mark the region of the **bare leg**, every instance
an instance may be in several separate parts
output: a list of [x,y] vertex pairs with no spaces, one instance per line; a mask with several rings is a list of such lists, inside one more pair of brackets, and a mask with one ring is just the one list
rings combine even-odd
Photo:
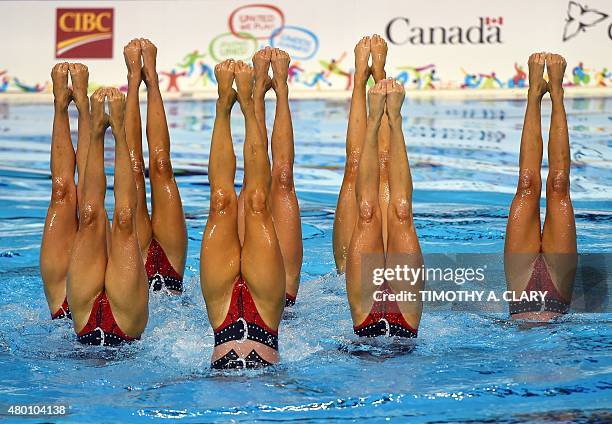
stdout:
[[77,197],[80,205],[80,200],[82,196],[82,185],[80,181],[85,172],[85,168],[90,139],[90,110],[89,99],[87,95],[88,85],[88,69],[84,64],[75,63],[69,65],[69,69],[73,90],[73,98],[78,111],[78,133],[76,157],[77,169],[79,177],[79,183],[77,186]]
[[[255,74],[255,82],[253,94],[254,105],[256,118],[267,150],[268,140],[266,124],[265,103],[265,96],[267,92],[271,87],[271,79],[268,74],[270,65],[271,55],[272,49],[268,46],[255,53],[252,60]],[[238,199],[238,215],[239,217],[238,228],[241,246],[244,242],[245,219],[244,214],[244,198],[243,194],[246,186],[246,178],[243,176],[243,184]]]
[[346,160],[343,180],[336,209],[333,232],[333,247],[336,266],[339,273],[345,273],[346,262],[351,239],[359,213],[357,204],[355,188],[362,148],[366,130],[367,113],[366,108],[366,84],[370,74],[368,63],[370,52],[370,37],[363,37],[355,47],[355,75],[349,115],[346,143]]
[[170,159],[170,140],[163,103],[159,87],[156,69],[156,48],[149,40],[141,39],[141,49],[143,57],[145,83],[147,87],[147,139],[149,146],[149,169],[152,193],[152,226],[153,236],[161,245],[174,269],[182,275],[184,271],[187,245],[187,232],[180,194],[174,176]]
[[269,203],[271,176],[269,159],[255,115],[252,95],[254,74],[252,69],[241,61],[236,62],[235,76],[239,103],[245,118],[246,129],[244,151],[245,173],[248,184],[245,190],[245,237],[241,259],[241,271],[252,294],[263,320],[272,328],[278,328],[285,302],[285,276],[282,256],[275,230]]
[[[402,266],[407,265],[412,268],[421,268],[423,264],[423,259],[413,220],[412,201],[413,186],[402,127],[402,117],[400,113],[405,94],[403,86],[393,79],[387,86],[387,99],[386,104],[390,127],[389,183],[390,189],[390,201],[388,211],[388,239],[386,263],[386,267],[393,269],[398,265]],[[422,310],[422,303],[418,301],[414,302],[398,302],[399,307],[406,320],[413,328],[417,329],[419,324]],[[423,289],[423,282],[420,278],[418,281],[410,282],[411,286],[407,286],[406,282],[390,281],[390,286],[393,292],[409,291],[418,295],[419,291]]]
[[[390,128],[386,111],[383,115],[379,132],[378,151],[380,169],[379,200],[382,216],[382,227],[385,252],[387,249],[388,238],[387,219],[388,215],[387,211],[390,200],[389,177],[389,171],[388,167],[389,161],[390,137]],[[372,36],[371,49],[372,63],[371,72],[375,82],[386,79],[386,72],[384,68],[388,49],[386,42],[381,36],[376,34]]]
[[143,158],[141,117],[139,99],[139,90],[142,79],[142,56],[140,40],[134,38],[124,47],[124,56],[128,72],[128,86],[125,117],[125,132],[131,160],[131,166],[136,186],[137,207],[136,212],[136,222],[139,245],[143,256],[146,261],[147,250],[152,237],[152,229],[146,199],[146,189],[144,171],[145,167]]
[[574,214],[570,193],[570,149],[566,114],[564,110],[562,81],[566,65],[564,58],[554,53],[546,56],[546,64],[549,77],[549,89],[552,102],[552,110],[548,149],[549,174],[547,180],[546,193],[547,205],[542,240],[542,248],[553,279],[564,298],[570,301],[577,261],[576,230]]
[[232,88],[235,64],[233,60],[227,60],[215,66],[215,75],[218,82],[219,97],[216,106],[216,112],[211,145],[208,174],[211,190],[210,210],[202,242],[200,261],[201,289],[206,303],[209,320],[214,329],[223,323],[230,303],[233,284],[240,273],[240,265],[241,245],[238,237],[237,200],[234,185],[236,160],[232,144],[230,121],[231,109],[236,99],[236,91]]
[[54,116],[51,149],[51,165],[52,188],[51,199],[47,213],[41,246],[40,267],[47,301],[52,314],[56,312],[62,304],[66,295],[66,281],[71,253],[77,228],[77,194],[74,181],[75,161],[75,153],[71,142],[68,113],[68,108],[71,98],[71,93],[68,87],[68,63],[61,63],[54,66],[52,73],[55,112]]
[[540,170],[542,157],[541,115],[541,100],[547,89],[546,83],[543,78],[543,73],[545,61],[543,52],[530,55],[529,62],[529,85],[528,98],[521,141],[519,168],[519,180],[516,194],[511,205],[506,231],[505,248],[505,270],[509,288],[520,293],[525,287],[531,274],[535,258],[539,255],[541,247],[540,216],[540,204],[541,182]]
[[68,301],[72,314],[74,327],[77,333],[84,327],[88,319],[95,297],[103,290],[107,263],[107,218],[104,202],[106,190],[106,177],[104,171],[104,134],[108,124],[108,118],[104,113],[104,102],[106,95],[106,89],[98,89],[91,97],[91,137],[83,181],[83,198],[80,203],[79,218],[79,227],[76,235],[69,268],[67,289]]
[[136,190],[125,132],[125,96],[115,88],[107,90],[107,97],[109,104],[111,126],[115,140],[115,166],[114,189],[115,207],[112,225],[111,242],[111,251],[106,269],[105,282],[105,289],[116,321],[120,328],[129,336],[137,337],[144,331],[148,318],[148,282],[137,237],[136,216],[137,203]]
[[294,151],[294,142],[291,115],[289,107],[287,78],[290,59],[288,53],[275,48],[272,52],[273,86],[276,93],[276,108],[272,139],[272,182],[270,203],[275,227],[283,259],[285,271],[286,290],[289,295],[296,297],[299,288],[303,251],[300,212],[293,179]]
[[370,89],[368,98],[369,106],[369,113],[362,154],[359,163],[356,187],[357,202],[359,206],[359,214],[349,247],[346,269],[347,293],[354,325],[359,325],[365,320],[371,309],[373,302],[373,294],[376,288],[368,276],[373,268],[382,269],[385,262],[382,232],[382,220],[379,199],[379,177],[380,169],[378,159],[378,133],[382,116],[384,112],[386,91],[386,79],[378,83]]

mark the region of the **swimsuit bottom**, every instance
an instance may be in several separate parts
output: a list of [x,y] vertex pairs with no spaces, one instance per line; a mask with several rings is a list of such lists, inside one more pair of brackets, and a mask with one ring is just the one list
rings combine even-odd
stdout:
[[146,261],[145,266],[150,288],[154,291],[160,291],[165,288],[172,291],[182,292],[183,288],[183,277],[177,273],[170,263],[161,245],[154,239],[152,239],[149,248]]
[[52,320],[65,318],[70,319],[72,318],[67,300],[67,298],[66,297],[63,303],[57,311],[50,316]]

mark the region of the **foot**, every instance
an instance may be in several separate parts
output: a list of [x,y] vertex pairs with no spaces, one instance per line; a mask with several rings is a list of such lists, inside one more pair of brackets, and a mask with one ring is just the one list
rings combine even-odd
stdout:
[[133,83],[139,85],[142,80],[142,60],[141,41],[137,39],[132,39],[124,48],[124,57],[127,69],[128,69],[128,84]]
[[264,97],[266,92],[271,88],[272,80],[268,74],[271,61],[271,57],[273,49],[268,46],[256,52],[252,58],[255,75],[254,97]]
[[104,104],[106,97],[106,93],[107,89],[103,87],[99,88],[91,95],[90,100],[91,122],[92,136],[98,136],[103,135],[106,129],[109,125],[108,118],[104,111]]
[[237,93],[232,86],[234,79],[235,63],[233,59],[228,59],[216,65],[214,71],[218,86],[218,95],[217,106],[223,108],[221,109],[229,113],[236,100]]
[[109,122],[111,127],[114,134],[116,134],[124,130],[125,112],[125,95],[115,88],[108,88],[106,91],[106,99],[108,100],[109,110]]
[[253,100],[252,96],[253,92],[254,78],[254,72],[252,67],[240,60],[236,62],[234,69],[234,77],[236,82],[237,92],[237,99],[243,109],[251,104]]
[[386,58],[388,49],[386,41],[379,35],[376,34],[372,36],[371,43],[371,53],[372,61],[371,72],[376,82],[382,80],[386,78],[386,73],[384,67],[386,62]]
[[282,93],[287,94],[288,90],[287,80],[288,78],[288,71],[290,60],[289,54],[281,49],[276,48],[271,51],[271,63],[273,75],[272,84],[274,89],[277,94]]
[[387,79],[379,80],[373,87],[371,87],[368,93],[369,119],[373,119],[379,122],[384,112],[387,91],[387,87],[389,82]]
[[546,53],[534,53],[530,55],[528,62],[529,72],[529,89],[528,93],[539,98],[543,97],[547,90],[547,84],[543,77]]
[[68,86],[68,80],[69,64],[65,62],[57,64],[52,68],[51,75],[53,86],[53,90],[55,107],[61,109],[67,109],[72,97],[72,93]]
[[143,71],[145,83],[148,87],[151,84],[158,84],[158,76],[156,70],[156,60],[157,48],[150,40],[146,39],[140,39],[140,46],[142,54],[143,62]]
[[563,89],[562,85],[566,67],[566,62],[564,58],[560,55],[551,53],[546,55],[545,59],[548,77],[549,77],[548,88],[552,96],[559,93],[563,94]]
[[367,81],[370,75],[371,71],[369,65],[369,61],[371,49],[371,41],[370,37],[366,36],[361,39],[357,44],[354,49],[355,61],[355,72],[354,76],[355,80],[355,85],[359,84],[364,85]]
[[79,63],[69,64],[69,71],[72,83],[72,95],[79,112],[89,111],[89,100],[87,95],[88,85],[88,79],[89,75],[87,66]]
[[394,117],[401,117],[400,113],[403,102],[405,97],[405,93],[404,86],[394,79],[389,77],[387,84],[387,90],[386,101],[387,113],[390,120]]

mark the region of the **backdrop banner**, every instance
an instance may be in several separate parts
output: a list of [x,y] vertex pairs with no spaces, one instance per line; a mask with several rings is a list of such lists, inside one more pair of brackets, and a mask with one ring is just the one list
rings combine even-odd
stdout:
[[612,74],[609,70],[612,58],[612,2],[606,0],[566,0],[489,0],[431,0],[427,2],[412,0],[378,0],[373,3],[358,0],[254,1],[220,0],[194,1],[161,1],[92,1],[4,1],[0,3],[0,36],[4,41],[0,46],[0,92],[50,92],[49,72],[54,63],[61,61],[83,62],[89,66],[92,85],[126,85],[126,73],[122,55],[123,46],[134,37],[148,37],[158,46],[158,66],[163,90],[187,93],[215,90],[214,65],[228,57],[249,61],[255,51],[265,45],[282,48],[291,55],[290,84],[297,91],[349,91],[352,85],[353,47],[360,37],[377,33],[385,37],[389,45],[387,74],[398,79],[410,90],[455,89],[501,89],[526,87],[527,56],[534,51],[551,51],[564,55],[569,63],[564,81],[567,86],[604,87],[612,84]]

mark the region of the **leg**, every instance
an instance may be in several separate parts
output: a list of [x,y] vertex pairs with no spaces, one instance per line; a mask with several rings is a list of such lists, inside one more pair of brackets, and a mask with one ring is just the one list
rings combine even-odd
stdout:
[[[78,112],[78,134],[76,156],[77,169],[80,181],[85,172],[85,168],[90,140],[90,111],[89,98],[87,97],[88,83],[88,69],[84,64],[75,63],[69,65],[69,70],[72,83],[73,96]],[[79,199],[79,204],[82,196],[82,184],[77,184],[77,199]]]
[[108,124],[108,120],[104,113],[105,89],[98,89],[91,97],[91,137],[83,181],[83,198],[80,203],[79,216],[79,227],[76,236],[68,273],[67,295],[73,319],[74,327],[77,333],[84,327],[89,317],[94,299],[104,288],[104,282],[107,263],[107,218],[104,202],[106,190],[106,177],[104,171],[104,134]]
[[369,90],[369,114],[363,149],[359,165],[356,186],[356,193],[359,213],[354,231],[349,246],[346,269],[346,277],[347,293],[354,325],[360,325],[366,318],[370,312],[373,302],[373,293],[377,288],[371,280],[371,270],[384,268],[384,246],[382,234],[382,220],[379,199],[379,177],[380,169],[378,159],[378,133],[385,105],[385,81],[381,81]]
[[68,112],[68,106],[71,98],[71,94],[68,88],[68,63],[62,63],[54,66],[51,74],[53,82],[53,90],[55,101],[55,108],[51,147],[51,164],[52,190],[51,199],[47,213],[41,246],[40,263],[40,268],[47,300],[51,313],[55,313],[61,306],[66,295],[66,281],[71,253],[77,228],[77,194],[74,182],[75,160],[75,153],[71,142]]
[[142,133],[139,94],[139,90],[142,79],[142,61],[140,40],[134,39],[127,44],[124,49],[124,56],[128,72],[128,86],[125,117],[125,133],[131,160],[131,167],[136,186],[136,197],[137,201],[136,214],[136,222],[139,245],[143,256],[146,260],[147,251],[152,235],[151,221],[149,215],[146,198],[146,190],[144,168],[145,170],[142,147]]
[[[389,168],[390,130],[388,117],[386,111],[382,118],[378,136],[378,151],[380,170],[379,197],[382,219],[382,227],[385,250],[387,250],[388,236],[388,229],[387,212],[390,200],[389,177]],[[384,68],[386,61],[388,47],[386,41],[380,36],[375,34],[372,38],[371,47],[372,65],[371,72],[375,82],[386,79],[386,72]]]
[[546,193],[547,206],[542,239],[542,248],[553,279],[563,296],[567,299],[571,299],[572,286],[575,274],[577,260],[576,231],[573,207],[570,195],[569,179],[570,167],[570,151],[567,122],[563,101],[563,94],[562,82],[566,64],[564,59],[558,55],[547,55],[546,62],[549,79],[549,87],[552,103],[552,110],[548,148],[549,173],[547,178]]
[[355,225],[359,214],[356,197],[355,188],[361,152],[366,129],[366,85],[370,72],[368,64],[370,53],[370,37],[363,37],[355,47],[355,76],[349,114],[346,143],[346,159],[344,175],[336,209],[333,232],[333,249],[336,266],[339,273],[343,273],[345,269],[349,246]]
[[114,189],[115,207],[112,225],[111,238],[111,248],[105,276],[105,289],[116,321],[120,328],[129,336],[137,337],[144,331],[148,318],[148,283],[137,235],[136,218],[137,201],[136,194],[136,186],[133,176],[129,149],[126,141],[125,128],[125,96],[116,89],[107,89],[107,96],[110,112],[110,121],[115,142],[115,158]]
[[544,54],[537,53],[530,56],[529,61],[529,87],[527,104],[521,141],[519,165],[519,180],[516,194],[511,205],[506,231],[505,248],[505,268],[509,289],[521,292],[524,288],[531,274],[532,265],[535,258],[541,251],[540,224],[540,204],[541,182],[540,171],[542,156],[541,115],[541,100],[546,90],[546,83],[543,78],[544,63]]
[[303,253],[300,212],[293,179],[294,149],[294,142],[291,115],[289,107],[287,77],[290,58],[286,52],[275,48],[272,52],[272,65],[274,80],[274,89],[276,93],[276,105],[275,118],[272,136],[272,179],[270,203],[274,224],[281,250],[285,270],[286,292],[295,297],[298,292]]
[[175,270],[182,275],[184,270],[187,245],[187,233],[180,194],[174,176],[170,159],[170,140],[163,103],[159,87],[156,69],[156,48],[149,40],[141,39],[141,47],[143,58],[144,77],[147,88],[147,139],[149,146],[149,169],[152,193],[152,229],[153,235],[163,248]]
[[252,294],[263,320],[272,328],[277,328],[284,308],[285,296],[285,275],[283,261],[271,214],[269,201],[270,193],[271,173],[268,155],[257,124],[252,96],[253,82],[253,70],[247,65],[240,61],[236,65],[235,75],[239,102],[246,124],[244,151],[245,175],[248,182],[245,191],[245,236],[241,259],[241,271]]
[[[386,268],[394,268],[398,265],[402,266],[407,265],[412,268],[421,268],[423,264],[423,259],[413,220],[412,205],[412,194],[413,188],[411,175],[402,128],[402,117],[400,113],[404,98],[404,87],[396,81],[390,81],[387,86],[387,99],[386,104],[390,127],[389,183],[390,189],[390,202],[388,210],[388,238]],[[420,300],[415,302],[398,302],[399,307],[406,320],[413,328],[417,329],[419,324],[422,310],[422,304]],[[423,290],[423,282],[420,278],[418,281],[411,281],[409,286],[404,282],[390,281],[390,286],[395,293],[405,290],[414,293],[418,297],[419,291]]]
[[210,210],[202,242],[200,260],[201,289],[206,303],[209,320],[214,329],[220,326],[225,318],[231,298],[233,284],[240,272],[241,245],[238,237],[237,202],[234,184],[236,161],[232,143],[230,124],[231,109],[236,99],[236,94],[232,86],[234,78],[234,60],[226,60],[216,66],[215,71],[218,82],[218,97],[210,153],[208,174],[211,190]]

